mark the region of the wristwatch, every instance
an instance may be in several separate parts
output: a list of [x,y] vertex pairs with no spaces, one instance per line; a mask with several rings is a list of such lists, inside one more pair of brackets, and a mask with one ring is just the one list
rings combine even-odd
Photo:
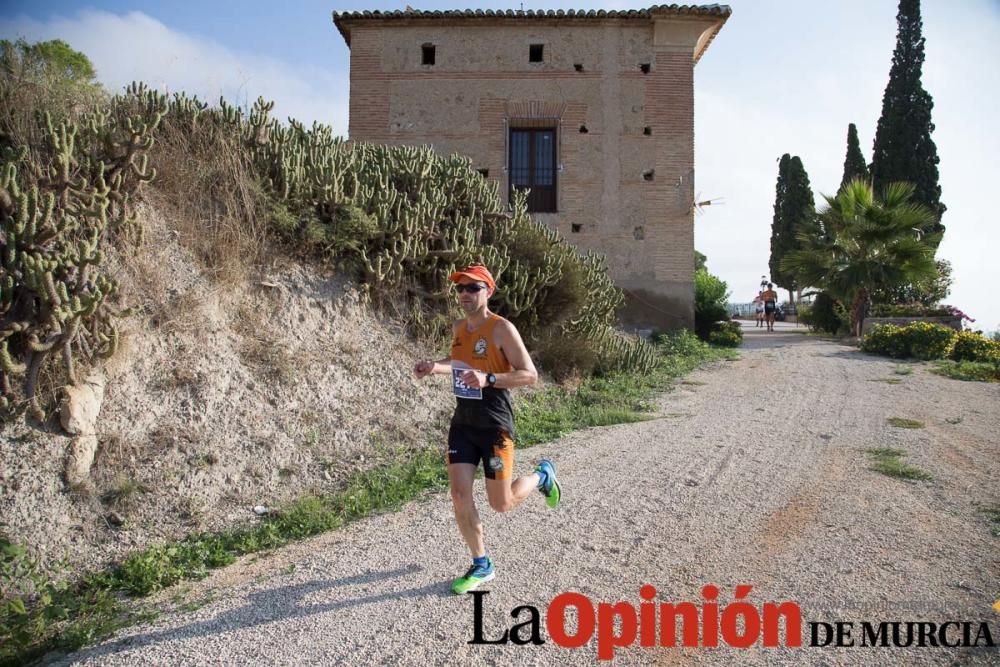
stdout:
[[493,387],[496,383],[497,379],[495,374],[489,372],[486,377],[486,381],[488,386]]

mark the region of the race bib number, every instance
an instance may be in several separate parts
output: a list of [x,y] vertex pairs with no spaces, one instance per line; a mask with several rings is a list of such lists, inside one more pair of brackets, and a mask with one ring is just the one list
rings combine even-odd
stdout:
[[470,387],[462,381],[461,377],[463,373],[470,369],[468,366],[462,367],[453,365],[452,370],[452,376],[453,392],[458,398],[482,400],[482,389]]

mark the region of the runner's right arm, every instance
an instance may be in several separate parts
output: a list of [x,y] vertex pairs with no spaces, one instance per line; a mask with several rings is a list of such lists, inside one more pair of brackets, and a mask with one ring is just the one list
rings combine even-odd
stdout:
[[[420,379],[429,375],[438,374],[451,374],[451,359],[450,355],[436,361],[428,360],[422,360],[417,362],[414,367],[415,376]],[[453,333],[456,331],[457,327],[462,321],[453,323]]]
[[422,378],[428,375],[439,374],[451,374],[451,356],[436,361],[428,360],[418,361],[414,368],[414,373],[418,379]]

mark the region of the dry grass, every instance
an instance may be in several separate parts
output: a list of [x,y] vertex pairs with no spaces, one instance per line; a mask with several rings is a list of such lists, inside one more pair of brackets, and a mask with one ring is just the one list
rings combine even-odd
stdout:
[[[39,404],[45,412],[46,420],[58,420],[58,408],[60,400],[64,394],[63,389],[70,381],[69,374],[63,360],[63,355],[57,352],[48,354],[40,369],[36,389],[36,394]],[[74,365],[74,371],[78,380],[83,380],[90,367],[81,360],[82,355],[77,355]]]
[[35,111],[42,110],[48,111],[55,126],[64,119],[77,121],[86,114],[106,103],[107,95],[99,86],[85,85],[60,84],[55,80],[47,81],[17,67],[15,63],[6,62],[0,68],[0,128],[17,143],[31,147],[38,147],[44,143],[43,128],[35,121]]
[[204,500],[188,496],[177,499],[176,510],[178,515],[187,525],[195,528],[199,528],[203,527],[207,515],[210,508]]
[[188,459],[188,463],[192,468],[201,469],[205,469],[217,464],[219,460],[218,455],[213,452],[202,452],[193,456]]
[[201,311],[206,296],[193,289],[168,299],[160,305],[157,312],[152,314],[150,321],[163,329],[164,333],[178,333],[204,330],[205,314]]
[[135,479],[124,474],[120,474],[117,478],[113,485],[102,494],[101,499],[105,504],[119,510],[130,509],[138,502],[140,496],[144,495],[150,491],[148,487]]
[[[100,435],[99,443],[91,473],[91,483],[102,490],[101,499],[106,505],[120,511],[131,509],[133,503],[141,496],[152,490],[147,485],[137,481],[136,475],[143,469],[146,461],[161,456],[165,452],[179,445],[181,438],[186,433],[177,427],[160,426],[150,434],[147,440],[138,440],[129,438],[118,432],[108,432]],[[193,433],[187,433],[187,437],[193,437]]]
[[193,427],[177,423],[160,424],[148,434],[148,453],[156,454],[175,449],[186,452],[190,445],[198,441],[199,435]]
[[218,284],[232,286],[244,283],[262,261],[269,256],[268,209],[264,192],[256,180],[238,139],[203,128],[197,131],[172,126],[169,119],[165,119],[151,153],[151,161],[158,171],[155,187],[149,189],[147,195],[158,209],[166,213],[181,245],[191,251]]
[[240,336],[239,353],[242,360],[257,376],[264,380],[282,383],[289,383],[294,380],[303,361],[296,357],[273,329],[275,316],[279,308],[277,295],[253,301],[244,301],[237,309],[232,321],[233,330]]
[[199,394],[200,390],[207,382],[207,378],[193,367],[194,359],[190,358],[179,359],[177,364],[171,367],[164,367],[161,375],[153,380],[150,388],[165,392],[171,392],[188,389],[195,395]]

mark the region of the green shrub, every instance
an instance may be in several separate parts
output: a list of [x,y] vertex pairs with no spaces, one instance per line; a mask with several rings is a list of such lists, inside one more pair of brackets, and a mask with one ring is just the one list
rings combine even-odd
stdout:
[[897,358],[913,357],[924,360],[943,359],[949,355],[952,344],[956,337],[956,331],[941,325],[922,322],[916,322],[904,326],[888,325],[876,325],[873,329],[862,341],[861,349],[866,352]]
[[23,546],[13,543],[0,533],[0,665],[16,665],[27,664],[53,649],[74,650],[98,637],[108,636],[127,615],[117,598],[109,591],[87,586],[87,581],[95,581],[98,575],[91,575],[75,585],[53,580]]
[[861,350],[865,352],[896,358],[905,358],[909,356],[909,351],[906,339],[902,332],[902,327],[890,324],[877,325],[862,339]]
[[980,332],[962,331],[956,336],[949,358],[955,361],[990,362],[996,363],[1000,362],[1000,342],[987,338]]
[[986,362],[941,360],[937,362],[934,368],[930,369],[933,373],[956,380],[988,382],[1000,382],[1000,363],[994,362],[990,363]]
[[910,356],[923,360],[941,359],[948,356],[953,342],[956,337],[955,330],[941,325],[924,322],[914,322],[903,327],[908,344]]
[[847,330],[850,326],[844,322],[840,313],[836,307],[838,302],[825,292],[819,292],[808,310],[800,305],[799,320],[809,326],[813,331],[824,332],[834,335],[843,330]]
[[716,328],[710,333],[708,342],[714,345],[725,347],[739,347],[743,341],[743,333],[741,325],[737,322],[721,322],[716,324]]
[[703,268],[697,270],[694,275],[695,299],[695,333],[703,340],[708,340],[716,322],[728,319],[728,311],[726,305],[729,294],[726,283]]

